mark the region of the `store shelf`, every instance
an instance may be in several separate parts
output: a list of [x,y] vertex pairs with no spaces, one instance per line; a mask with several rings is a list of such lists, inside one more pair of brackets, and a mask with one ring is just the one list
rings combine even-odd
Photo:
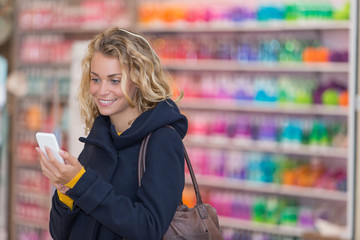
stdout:
[[41,168],[39,163],[39,159],[37,162],[27,162],[23,161],[23,163],[21,160],[17,162],[16,161],[15,166],[18,168],[26,168],[34,170],[39,170],[40,172]]
[[70,63],[65,62],[57,62],[59,63],[53,62],[32,62],[28,63],[19,63],[17,67],[21,69],[28,68],[45,68],[49,69],[66,68],[70,68]]
[[[247,21],[235,23],[194,24],[139,24],[132,17],[140,13],[138,8],[143,2],[129,1],[130,19],[116,24],[122,27],[132,29],[142,33],[147,33],[154,38],[164,35],[185,36],[200,34],[204,34],[210,37],[229,33],[229,38],[236,39],[245,36],[252,41],[251,36],[256,36],[264,33],[271,37],[283,34],[290,36],[310,35],[327,47],[329,46],[321,40],[342,35],[347,42],[352,23],[348,21],[332,21],[328,20],[320,21],[269,21],[265,22]],[[196,74],[202,71],[210,74],[218,72],[261,74],[273,73],[278,74],[284,73],[302,75],[316,75],[316,79],[322,80],[323,76],[339,74],[343,79],[350,75],[350,63],[325,62],[319,63],[289,62],[239,62],[235,60],[185,59],[162,59],[162,64],[167,70],[175,72],[189,71]],[[353,180],[350,170],[352,166],[350,156],[350,150],[345,148],[315,146],[237,139],[215,136],[195,136],[190,133],[183,142],[188,146],[215,149],[293,155],[298,155],[305,159],[311,159],[315,157],[322,157],[321,162],[329,163],[335,162],[347,167],[348,182],[349,186]],[[347,225],[352,226],[352,221],[349,216],[353,210],[351,185],[348,192],[326,190],[240,180],[211,176],[196,175],[200,186],[217,189],[217,191],[225,190],[236,191],[240,194],[251,192],[258,196],[277,195],[282,199],[289,197],[293,199],[302,199],[327,203],[338,203],[347,207]],[[222,99],[201,99],[185,97],[181,104],[182,110],[207,111],[218,111],[219,115],[226,112],[251,114],[265,113],[276,118],[279,114],[286,114],[299,115],[316,119],[320,117],[350,119],[352,106],[347,107],[318,105],[278,104],[234,101]],[[84,39],[88,36],[96,34],[105,29],[88,23],[87,27],[79,27],[44,29],[19,29],[15,32],[16,38],[15,48],[20,49],[14,56],[18,58],[23,50],[21,41],[25,38],[37,35],[41,38],[56,35],[61,35],[66,39]],[[300,237],[304,232],[314,230],[288,226],[281,226],[247,221],[229,217],[220,216],[220,226],[240,230],[272,234],[278,236]],[[11,234],[15,239],[20,234],[15,232],[15,225],[27,228],[31,227],[48,231],[48,222],[46,218],[49,209],[45,208],[45,216],[39,220],[26,218],[17,215],[15,211],[17,203],[13,201],[10,220]],[[18,185],[16,179],[12,178],[12,198],[30,199],[40,203],[40,207],[50,204],[51,194],[47,195]],[[38,68],[43,69],[61,70],[70,68],[70,63],[59,62],[55,63],[47,62],[37,63],[23,62],[19,59],[15,59],[15,68],[27,71]],[[39,164],[22,162],[14,153],[11,166],[13,170],[28,168],[32,170],[40,170]],[[24,132],[23,128],[12,131],[13,146],[20,140],[17,132]],[[39,100],[46,103],[53,98],[47,96],[39,96]],[[348,53],[353,51],[353,46],[346,48],[347,44],[342,44]],[[20,111],[13,118],[19,120]],[[337,44],[341,42],[335,37],[333,41]],[[30,1],[34,8],[42,4],[34,4]],[[352,132],[352,127],[348,126],[347,131]],[[61,98],[61,103],[66,103],[66,99]],[[186,183],[190,184],[190,179],[186,177]],[[21,6],[21,1],[17,1],[17,5]],[[19,20],[19,11],[15,17]],[[347,139],[351,150],[350,139]],[[347,87],[350,91],[350,81]],[[22,58],[25,62],[28,58]]]
[[[51,199],[53,192],[43,176],[36,154],[34,143],[34,129],[41,129],[61,135],[63,139],[67,139],[68,118],[67,113],[69,101],[67,94],[70,88],[70,74],[72,51],[71,45],[77,41],[87,41],[95,35],[110,27],[115,26],[132,29],[134,24],[133,14],[137,12],[135,1],[120,0],[114,1],[73,1],[57,3],[53,1],[39,1],[35,0],[25,1],[16,0],[14,4],[15,8],[14,17],[17,27],[14,33],[14,70],[23,71],[28,81],[29,87],[27,95],[23,97],[14,96],[13,103],[13,125],[11,133],[12,145],[11,168],[12,184],[10,193],[12,201],[10,206],[9,235],[10,239],[26,238],[29,232],[32,239],[50,239],[49,231],[49,214],[51,206]],[[67,141],[62,141],[63,147],[67,148]]]
[[285,226],[273,225],[264,223],[252,222],[244,220],[228,217],[220,216],[219,219],[220,226],[223,227],[231,228],[235,229],[252,231],[272,234],[288,236],[301,236],[303,233],[308,232],[314,230],[310,228],[309,229],[289,226]]
[[[61,96],[56,95],[60,93],[57,92],[56,94],[53,92],[46,92],[45,95],[42,91],[42,93],[38,95],[36,94],[26,95],[26,99],[30,100],[31,101],[35,101],[40,99],[43,102],[53,102],[58,101],[59,103],[66,104],[68,101],[68,96],[60,95]],[[29,136],[35,136],[35,135],[37,131],[34,131],[28,130],[27,133],[20,133],[22,134],[26,134]]]
[[50,205],[51,200],[52,196],[51,197],[50,191],[47,193],[35,191],[30,191],[31,189],[22,186],[18,186],[19,191],[17,195],[20,198],[28,198],[33,200],[34,201],[35,201],[42,206],[49,207]]
[[20,216],[15,216],[14,219],[15,220],[17,225],[21,225],[23,226],[30,227],[38,229],[48,230],[49,226],[49,222],[47,221],[42,221],[35,219],[22,217]]
[[287,63],[271,62],[240,62],[229,60],[208,60],[186,59],[163,59],[162,63],[165,68],[171,70],[201,71],[230,71],[253,72],[289,72],[312,73],[346,73],[349,71],[349,67],[348,63],[339,63],[331,62],[317,63],[291,62]]
[[[302,187],[269,183],[251,181],[235,179],[228,178],[224,177],[210,176],[206,176],[198,174],[195,176],[200,187],[217,188],[232,190],[250,191],[252,192],[272,194],[290,196],[294,197],[316,199],[321,200],[346,202],[347,198],[347,193],[339,191],[316,188]],[[188,176],[186,176],[186,183],[191,185],[191,178]]]
[[95,34],[102,31],[104,29],[102,28],[88,28],[80,27],[78,28],[57,28],[49,29],[45,28],[35,29],[28,28],[30,29],[21,29],[20,32],[21,35],[32,34],[82,34]]
[[262,102],[219,99],[193,98],[187,98],[187,97],[180,102],[180,107],[184,109],[197,110],[207,110],[224,111],[247,112],[277,113],[286,114],[316,115],[333,116],[340,116],[347,117],[348,111],[348,107],[338,106],[328,106],[316,104],[311,105],[307,105],[284,103],[272,103]]
[[[92,35],[97,34],[101,32],[106,28],[110,27],[112,26],[102,26],[104,27],[98,26],[80,26],[78,27],[70,27],[66,28],[66,27],[45,28],[35,28],[21,29],[19,33],[20,35],[33,34],[49,34],[80,35]],[[117,24],[116,25],[116,26],[120,26],[124,28],[131,28],[130,24],[124,21]]]
[[343,148],[320,146],[310,146],[297,144],[283,143],[260,141],[237,139],[233,139],[225,137],[194,135],[188,135],[184,141],[187,146],[192,147],[197,147],[214,148],[230,150],[244,151],[265,152],[277,154],[281,154],[298,155],[314,157],[337,158],[344,159],[348,157],[348,153],[347,149]]
[[253,21],[247,21],[234,23],[230,22],[222,23],[198,23],[194,24],[180,23],[167,24],[163,23],[150,23],[148,24],[144,23],[138,24],[136,28],[138,32],[149,33],[177,33],[181,32],[188,33],[197,33],[212,32],[216,33],[223,32],[262,32],[266,31],[270,32],[279,31],[298,31],[321,30],[348,30],[350,27],[350,22],[345,20],[344,21],[328,20],[318,21],[269,21],[265,22]]

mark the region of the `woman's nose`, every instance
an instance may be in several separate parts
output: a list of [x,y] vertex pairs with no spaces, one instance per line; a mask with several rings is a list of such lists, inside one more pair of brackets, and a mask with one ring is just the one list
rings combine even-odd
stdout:
[[107,81],[101,81],[100,88],[99,87],[99,92],[101,95],[105,95],[109,93],[109,88],[107,83],[105,82]]

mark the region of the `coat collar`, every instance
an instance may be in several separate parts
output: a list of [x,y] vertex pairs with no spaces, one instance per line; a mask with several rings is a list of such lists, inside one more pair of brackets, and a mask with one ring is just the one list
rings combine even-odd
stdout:
[[89,134],[86,138],[84,137],[78,138],[81,142],[93,144],[102,148],[110,154],[110,156],[114,157],[116,160],[117,153],[113,140],[111,133],[111,131],[115,131],[116,130],[110,126],[112,126],[109,117],[104,116],[100,115],[95,120],[92,128]]

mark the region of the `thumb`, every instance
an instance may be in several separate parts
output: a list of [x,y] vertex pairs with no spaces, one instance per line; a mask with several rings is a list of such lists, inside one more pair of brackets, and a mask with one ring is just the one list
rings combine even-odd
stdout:
[[74,165],[74,164],[77,159],[73,157],[67,152],[63,150],[60,150],[59,153],[60,155],[64,160],[66,164]]

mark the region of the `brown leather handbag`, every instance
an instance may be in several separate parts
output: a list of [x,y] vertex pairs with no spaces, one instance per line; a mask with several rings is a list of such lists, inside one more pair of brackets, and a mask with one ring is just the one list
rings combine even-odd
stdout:
[[[222,240],[223,238],[220,232],[218,217],[215,209],[211,205],[203,203],[199,189],[188,154],[184,145],[184,157],[189,170],[195,192],[197,203],[193,208],[190,208],[181,201],[177,209],[173,219],[167,231],[162,239],[167,240]],[[141,186],[141,179],[145,170],[145,155],[147,146],[151,133],[143,139],[140,150],[138,160],[138,185]],[[167,126],[172,128],[171,126]]]

